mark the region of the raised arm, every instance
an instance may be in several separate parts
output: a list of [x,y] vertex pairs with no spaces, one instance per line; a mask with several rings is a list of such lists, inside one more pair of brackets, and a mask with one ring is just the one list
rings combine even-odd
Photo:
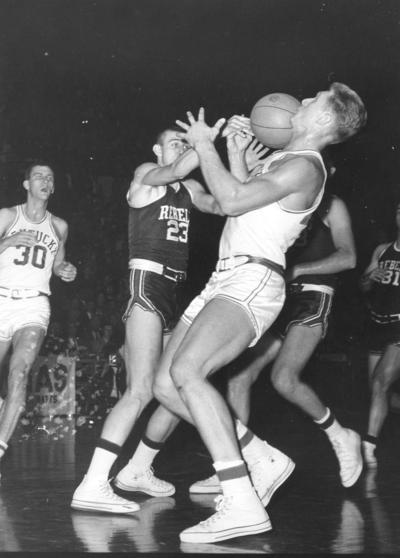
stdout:
[[301,263],[293,267],[288,273],[288,279],[291,280],[301,275],[312,274],[334,274],[345,270],[354,268],[356,264],[356,251],[350,216],[347,208],[345,204],[340,198],[334,197],[332,201],[327,215],[324,220],[326,225],[330,228],[332,239],[335,249],[333,253],[326,257],[310,262]]
[[190,192],[191,193],[192,201],[195,207],[202,212],[220,215],[224,215],[218,203],[214,197],[206,191],[200,183],[194,180],[185,180],[185,185]]
[[172,164],[163,166],[151,162],[140,165],[136,170],[127,195],[128,204],[134,207],[141,207],[150,203],[161,197],[165,193],[165,185],[175,182],[184,178],[199,165],[199,160],[196,151],[189,147],[185,152],[176,159]]
[[268,173],[252,178],[245,184],[233,176],[224,166],[213,144],[212,129],[204,121],[204,109],[200,109],[197,122],[191,113],[187,113],[190,125],[177,121],[186,131],[184,135],[189,142],[196,150],[199,156],[201,169],[204,177],[211,192],[217,200],[223,212],[228,215],[235,216],[264,206],[292,195],[296,195],[295,205],[290,209],[301,210],[309,208],[313,202],[323,181],[322,171],[306,157],[288,157],[276,164]]

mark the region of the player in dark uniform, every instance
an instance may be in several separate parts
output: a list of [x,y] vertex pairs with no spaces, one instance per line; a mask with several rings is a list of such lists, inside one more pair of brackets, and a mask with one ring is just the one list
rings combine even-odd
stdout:
[[400,203],[396,209],[397,239],[393,242],[380,244],[374,251],[370,262],[361,279],[361,287],[364,292],[368,293],[370,317],[368,341],[369,345],[369,354],[368,363],[371,397],[367,435],[364,437],[363,444],[364,459],[368,466],[375,467],[377,463],[375,453],[377,440],[388,412],[388,400],[391,386],[400,376],[400,209]]
[[[272,383],[281,395],[299,407],[319,425],[328,436],[339,460],[341,479],[344,486],[351,486],[357,481],[362,469],[359,435],[353,431],[342,427],[310,386],[301,381],[301,375],[309,359],[326,332],[339,272],[355,267],[356,255],[349,213],[343,201],[336,196],[326,195],[302,235],[288,252],[287,297],[283,308],[271,331],[267,332],[253,349],[249,349],[235,365],[240,372],[232,376],[228,383],[228,401],[242,423],[247,424],[249,419],[251,387],[265,366],[275,360],[271,374]],[[217,476],[213,476],[195,483],[189,488],[192,493],[220,492],[220,487]]]
[[[104,511],[114,513],[128,513],[140,509],[136,503],[117,496],[113,491],[108,481],[110,469],[140,414],[152,398],[152,385],[156,366],[169,336],[179,317],[177,305],[177,291],[181,282],[185,280],[188,257],[188,236],[190,220],[190,211],[193,205],[202,211],[221,214],[219,206],[197,181],[183,178],[199,165],[198,156],[179,135],[175,128],[163,130],[153,148],[158,163],[145,163],[137,168],[127,194],[129,208],[129,258],[131,296],[124,317],[126,328],[124,355],[127,372],[127,390],[107,417],[85,478],[75,491],[71,504],[72,508]],[[123,469],[124,489],[141,490],[154,495],[167,496],[173,494],[175,489],[171,484],[156,478],[150,468],[138,471],[131,462]],[[138,452],[158,452],[150,440],[144,439],[139,444]]]

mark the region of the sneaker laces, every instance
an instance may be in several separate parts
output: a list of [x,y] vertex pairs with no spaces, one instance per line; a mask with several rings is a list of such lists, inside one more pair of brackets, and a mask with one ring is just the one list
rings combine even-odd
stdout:
[[154,475],[154,469],[153,467],[149,467],[149,469],[145,471],[144,475],[146,475],[148,479],[149,480],[154,484],[157,486],[161,487],[165,487],[168,483],[165,481],[159,478]]
[[216,512],[207,519],[199,523],[206,527],[213,524],[224,516],[229,507],[233,497],[227,497],[222,495],[218,495],[214,500],[216,504]]
[[113,502],[118,503],[127,502],[127,500],[117,495],[112,489],[108,481],[103,481],[99,483],[99,488],[102,495],[103,495]]
[[347,448],[345,442],[337,438],[338,439],[332,439],[332,444],[336,452],[338,457],[341,464],[347,465],[351,465],[354,463],[354,459],[351,453]]

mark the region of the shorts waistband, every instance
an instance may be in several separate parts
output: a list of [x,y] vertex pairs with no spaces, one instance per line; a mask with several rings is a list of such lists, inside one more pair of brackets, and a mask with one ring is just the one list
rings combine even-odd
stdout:
[[248,263],[255,263],[267,267],[284,277],[284,269],[281,265],[266,258],[253,256],[244,254],[245,255],[236,255],[218,260],[216,267],[217,271],[226,271]]
[[334,288],[330,286],[326,285],[317,284],[299,283],[290,283],[288,287],[289,291],[293,292],[316,291],[327,294],[334,295]]
[[48,294],[38,290],[32,289],[11,289],[6,287],[0,286],[0,296],[2,297],[14,299],[21,299],[32,298],[40,296],[48,296]]
[[371,312],[371,317],[373,321],[379,324],[384,324],[382,325],[388,324],[395,323],[400,321],[400,315],[399,313],[395,314],[378,314],[372,311]]
[[176,282],[181,282],[185,281],[187,276],[186,272],[174,269],[159,263],[153,261],[140,258],[131,258],[129,261],[129,269],[138,269],[146,271],[150,271],[156,273]]

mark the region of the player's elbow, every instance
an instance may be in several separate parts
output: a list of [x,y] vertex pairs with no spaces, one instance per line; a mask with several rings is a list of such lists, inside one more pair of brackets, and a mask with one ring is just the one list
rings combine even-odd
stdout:
[[355,252],[353,251],[352,251],[348,253],[347,258],[347,267],[349,270],[355,268],[357,263],[357,256]]
[[238,203],[236,197],[230,196],[219,200],[219,205],[221,209],[223,214],[229,217],[234,217],[239,215],[243,213],[243,210]]

